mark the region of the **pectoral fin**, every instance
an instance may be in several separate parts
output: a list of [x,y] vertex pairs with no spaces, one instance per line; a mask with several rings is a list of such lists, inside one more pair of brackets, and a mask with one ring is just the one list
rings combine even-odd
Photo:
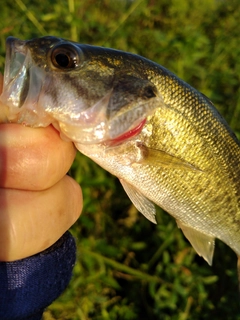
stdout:
[[197,253],[201,256],[207,261],[209,265],[212,265],[213,253],[214,255],[215,238],[202,233],[190,227],[183,224],[178,220],[177,221],[178,227],[181,228],[184,234],[191,244]]
[[142,159],[139,162],[143,164],[151,165],[156,166],[160,166],[183,170],[194,170],[201,171],[200,169],[195,166],[184,160],[174,156],[164,151],[147,147],[143,144],[139,144],[138,146],[141,150],[142,155]]
[[152,202],[148,199],[140,192],[132,186],[125,181],[121,179],[120,180],[120,181],[125,191],[130,199],[134,205],[147,219],[156,224],[156,219],[155,217],[156,211],[154,203]]

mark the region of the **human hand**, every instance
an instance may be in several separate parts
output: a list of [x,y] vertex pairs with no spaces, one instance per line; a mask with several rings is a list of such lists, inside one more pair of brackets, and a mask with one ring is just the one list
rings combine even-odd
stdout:
[[[0,261],[11,261],[24,258],[45,250],[59,239],[62,235],[78,218],[82,209],[82,196],[80,187],[73,179],[65,175],[69,169],[75,156],[76,151],[72,143],[61,140],[58,132],[51,126],[44,128],[30,128],[15,124],[0,124]],[[0,76],[0,92],[2,87],[2,76]]]

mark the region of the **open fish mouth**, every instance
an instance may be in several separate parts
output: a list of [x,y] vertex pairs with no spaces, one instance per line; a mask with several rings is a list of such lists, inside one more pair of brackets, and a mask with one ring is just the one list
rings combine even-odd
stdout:
[[30,82],[29,75],[29,66],[31,58],[25,45],[25,42],[10,36],[7,40],[6,45],[7,50],[6,53],[6,61],[4,73],[4,82],[3,95],[2,99],[6,99],[9,107],[21,108],[26,99],[27,95],[29,91]]
[[12,37],[8,37],[6,44],[6,61],[4,73],[4,84],[3,91],[2,100],[6,101],[9,107],[20,108],[25,100],[29,89],[29,83],[28,68],[27,68],[29,57],[27,54],[27,49],[24,42]]
[[[42,83],[44,79],[44,72],[32,62],[31,53],[27,47],[26,42],[13,37],[8,37],[6,43],[6,60],[4,72],[3,92],[0,98],[0,101],[8,107],[8,121],[14,122],[25,123],[28,125],[33,125],[37,118],[37,104],[39,95],[42,87]],[[41,120],[38,126],[42,125]],[[49,121],[45,124],[48,125]]]

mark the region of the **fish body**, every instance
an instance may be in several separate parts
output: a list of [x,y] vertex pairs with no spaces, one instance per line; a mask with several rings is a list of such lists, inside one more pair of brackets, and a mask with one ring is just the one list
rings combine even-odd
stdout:
[[13,38],[7,39],[7,51],[3,93],[0,100],[8,108],[4,111],[6,120],[33,126],[46,126],[51,123],[58,128],[62,135],[73,141],[79,151],[119,178],[126,192],[136,208],[150,220],[155,223],[155,203],[175,218],[178,225],[197,252],[211,265],[213,256],[215,238],[222,240],[240,256],[240,144],[236,137],[209,99],[160,65],[137,55],[111,49],[80,44],[53,37],[44,37],[27,41],[23,41]]

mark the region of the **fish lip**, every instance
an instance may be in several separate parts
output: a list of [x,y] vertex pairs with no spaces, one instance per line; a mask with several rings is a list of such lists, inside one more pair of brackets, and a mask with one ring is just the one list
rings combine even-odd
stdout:
[[[8,85],[11,81],[18,73],[22,67],[24,61],[26,57],[27,53],[26,41],[23,41],[17,38],[13,37],[8,37],[6,41],[6,60],[4,74],[4,85]],[[23,61],[21,60],[24,59]]]

